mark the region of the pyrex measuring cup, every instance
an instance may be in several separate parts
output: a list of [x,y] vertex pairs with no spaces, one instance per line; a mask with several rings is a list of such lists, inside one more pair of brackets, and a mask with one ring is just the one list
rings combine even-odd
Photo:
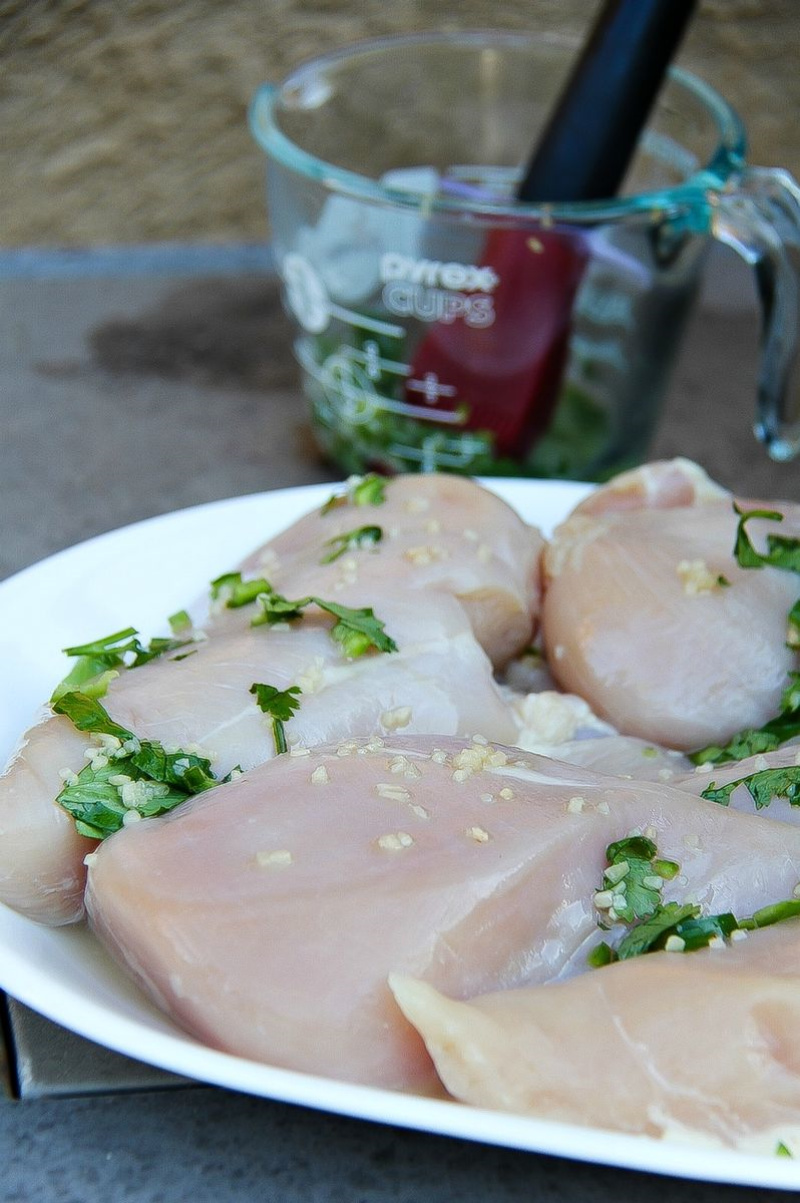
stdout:
[[761,304],[762,348],[755,431],[774,460],[790,459],[800,447],[800,398],[791,383],[799,316],[796,252],[800,241],[800,188],[785,171],[745,166],[745,132],[733,110],[704,82],[676,68],[669,75],[619,198],[583,204],[530,205],[513,200],[518,178],[576,56],[576,44],[553,33],[414,34],[364,43],[300,66],[281,86],[263,85],[251,106],[251,128],[268,157],[268,201],[274,244],[288,308],[298,323],[296,351],[319,443],[345,470],[434,471],[600,479],[643,458],[712,237],[734,248],[754,269]]

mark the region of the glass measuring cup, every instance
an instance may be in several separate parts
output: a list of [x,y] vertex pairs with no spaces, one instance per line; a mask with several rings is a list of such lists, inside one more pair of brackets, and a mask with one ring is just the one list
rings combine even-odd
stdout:
[[763,343],[754,430],[774,460],[788,460],[800,449],[800,396],[791,386],[798,321],[796,254],[800,240],[800,188],[784,170],[747,167],[744,128],[727,103],[702,81],[678,69],[671,70],[618,199],[580,204],[517,204],[513,194],[525,162],[576,57],[575,42],[546,31],[522,35],[493,32],[409,35],[364,43],[307,63],[278,86],[263,85],[251,107],[251,129],[268,157],[267,188],[273,239],[288,309],[299,326],[295,349],[320,446],[348,472],[445,470],[469,473],[601,479],[644,457],[712,238],[734,248],[754,269],[761,307]]

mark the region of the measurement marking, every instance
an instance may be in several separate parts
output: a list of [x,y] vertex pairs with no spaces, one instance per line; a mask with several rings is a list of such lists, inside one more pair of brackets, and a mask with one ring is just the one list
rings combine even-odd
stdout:
[[[411,404],[395,401],[367,388],[357,386],[357,392],[362,399],[373,403],[375,407],[384,411],[403,415],[438,424],[463,425],[466,420],[466,415],[459,412],[433,411]],[[342,355],[332,355],[322,366],[314,359],[313,354],[300,340],[295,346],[295,351],[302,367],[323,386],[340,397],[344,395],[343,383],[334,378],[331,371],[331,365],[347,364],[351,348],[341,347]]]
[[[373,365],[377,366],[381,371],[405,376],[410,375],[411,369],[409,365],[379,357],[374,357],[374,353],[370,354],[369,349],[365,353],[353,347],[341,347],[341,353],[347,355],[355,361],[364,364],[369,374]],[[365,344],[365,348],[376,345],[374,344]]]
[[466,420],[466,415],[459,412],[433,411],[405,403],[393,401],[380,397],[381,407],[388,411],[418,418],[419,420],[431,422],[438,424],[463,425]]
[[422,392],[426,404],[434,405],[440,397],[453,397],[457,391],[454,386],[441,384],[435,372],[427,372],[421,380],[412,379],[408,381],[407,389]]
[[438,466],[447,467],[463,467],[476,455],[487,452],[485,444],[479,440],[470,440],[467,436],[457,451],[449,453],[439,447],[424,446],[420,448],[394,444],[389,447],[389,453],[398,457],[422,463],[425,471],[434,471]]
[[381,374],[379,347],[377,343],[372,340],[366,340],[363,346],[363,362],[368,375],[371,380],[377,380]]
[[405,331],[403,327],[378,320],[334,304],[329,304],[329,313],[353,326],[378,333],[400,338],[405,337]]

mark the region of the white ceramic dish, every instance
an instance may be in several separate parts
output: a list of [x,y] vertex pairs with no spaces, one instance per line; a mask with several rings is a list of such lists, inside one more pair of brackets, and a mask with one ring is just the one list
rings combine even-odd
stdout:
[[[210,1050],[180,1031],[150,1004],[110,961],[83,927],[44,929],[0,906],[0,987],[50,1019],[105,1046],[160,1067],[211,1084],[376,1121],[510,1147],[689,1178],[790,1189],[800,1189],[800,1165],[790,1159],[741,1154],[674,1142],[665,1142],[474,1109],[457,1104],[367,1088],[270,1067]],[[164,632],[165,616],[189,602],[215,577],[257,545],[330,495],[331,486],[322,484],[211,503],[139,523],[99,537],[58,554],[0,584],[0,663],[4,664],[0,698],[0,761],[4,762],[20,735],[65,669],[61,648],[131,624],[148,636]],[[547,533],[587,491],[586,485],[496,480],[491,487]]]

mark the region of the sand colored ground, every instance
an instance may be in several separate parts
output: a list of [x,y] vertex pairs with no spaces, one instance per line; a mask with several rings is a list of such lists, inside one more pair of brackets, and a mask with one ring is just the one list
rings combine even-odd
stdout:
[[[524,29],[530,20],[531,0],[275,0],[0,0],[0,213],[0,245],[78,245],[151,240],[245,240],[262,238],[266,230],[262,158],[246,128],[246,106],[263,79],[277,80],[302,59],[364,37],[423,29],[494,27]],[[679,60],[715,85],[743,113],[750,131],[753,161],[783,165],[800,173],[800,153],[794,116],[800,109],[800,78],[796,66],[800,16],[799,0],[704,0]],[[594,0],[538,0],[534,7],[563,27],[580,33],[598,7]]]

